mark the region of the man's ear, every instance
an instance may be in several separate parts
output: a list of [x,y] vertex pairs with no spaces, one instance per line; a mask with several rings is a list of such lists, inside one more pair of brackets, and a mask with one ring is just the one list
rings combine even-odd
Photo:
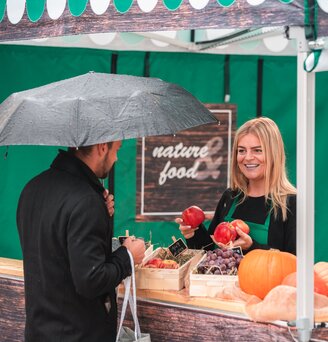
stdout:
[[96,147],[95,149],[97,154],[99,155],[97,156],[102,156],[104,154],[104,150],[105,148],[104,144],[98,144],[94,147]]
[[107,144],[105,143],[101,143],[96,145],[96,149],[98,154],[99,155],[101,156],[105,154],[107,150]]

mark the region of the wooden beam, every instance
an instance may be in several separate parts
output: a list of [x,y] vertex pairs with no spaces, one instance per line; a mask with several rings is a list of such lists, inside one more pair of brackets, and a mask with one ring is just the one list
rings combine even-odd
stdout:
[[221,7],[216,0],[211,0],[203,10],[196,10],[186,1],[175,11],[168,10],[160,0],[152,12],[146,13],[142,12],[135,0],[128,12],[122,14],[117,11],[112,0],[107,10],[103,15],[97,15],[92,11],[89,1],[85,12],[79,17],[74,18],[67,7],[59,19],[53,21],[45,11],[41,19],[36,22],[31,22],[25,13],[21,21],[15,25],[11,24],[6,16],[0,24],[0,41],[17,40],[92,33],[109,32],[131,32],[196,29],[211,28],[243,28],[273,26],[302,26],[304,23],[303,0],[295,0],[287,5],[275,0],[266,0],[263,4],[256,6],[251,6],[244,0],[236,0],[234,4],[229,7]]

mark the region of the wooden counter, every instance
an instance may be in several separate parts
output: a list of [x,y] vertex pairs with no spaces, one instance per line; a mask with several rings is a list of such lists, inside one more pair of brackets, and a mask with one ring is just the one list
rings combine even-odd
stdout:
[[[293,341],[285,324],[280,324],[257,323],[249,320],[243,313],[243,303],[223,301],[211,298],[189,297],[187,290],[175,291],[168,291],[138,290],[138,315],[142,331],[151,333],[152,342],[160,342],[191,341],[200,342],[223,341],[263,342],[272,341],[286,342]],[[24,286],[22,261],[0,258],[0,325],[1,341],[12,342],[23,342],[25,313],[24,300]],[[313,338],[323,341],[328,341],[328,328],[320,328],[313,331]],[[128,315],[125,324],[132,327],[131,315]]]

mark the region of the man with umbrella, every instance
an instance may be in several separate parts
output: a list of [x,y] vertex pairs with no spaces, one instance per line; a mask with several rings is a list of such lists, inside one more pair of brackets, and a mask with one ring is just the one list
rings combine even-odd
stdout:
[[81,342],[104,341],[115,341],[117,321],[116,288],[124,278],[132,274],[128,252],[131,253],[136,264],[141,263],[145,249],[144,241],[139,239],[133,240],[129,238],[125,240],[122,246],[112,253],[112,231],[110,227],[110,215],[104,195],[105,191],[99,179],[107,177],[109,172],[117,158],[117,152],[121,145],[119,141],[77,148],[70,148],[66,151],[60,151],[49,169],[31,180],[24,189],[20,197],[17,214],[17,223],[23,252],[24,264],[26,308],[25,342],[77,341]]
[[25,342],[72,342],[115,341],[117,314],[115,287],[131,273],[129,254],[131,253],[135,263],[140,263],[145,251],[144,241],[126,239],[122,247],[111,253],[112,233],[109,222],[109,215],[112,211],[110,200],[104,198],[104,190],[98,178],[105,178],[117,158],[117,152],[123,139],[169,134],[200,125],[217,122],[214,116],[191,94],[179,86],[158,79],[90,72],[83,75],[13,94],[0,105],[0,145],[32,145],[71,146],[67,152],[61,151],[49,169],[30,181],[21,194],[17,214],[17,223],[23,252],[26,300],[26,323]]

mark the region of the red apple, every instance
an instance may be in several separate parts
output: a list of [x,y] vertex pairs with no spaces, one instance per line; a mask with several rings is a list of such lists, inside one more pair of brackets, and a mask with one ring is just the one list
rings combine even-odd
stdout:
[[202,209],[197,206],[193,206],[195,205],[189,207],[182,212],[182,216],[183,222],[187,225],[191,226],[191,228],[197,228],[205,219],[205,215]]
[[170,260],[166,259],[167,260],[163,260],[162,264],[163,264],[162,268],[171,269],[175,269],[179,268],[179,264],[175,261],[174,260]]
[[236,230],[235,226],[231,225],[231,222],[229,226],[229,227],[231,231],[231,241],[235,241],[238,235]]
[[215,229],[214,233],[214,237],[216,241],[221,243],[223,244],[227,244],[231,241],[234,241],[236,237],[236,233],[235,229],[232,228],[230,223],[228,222],[221,222]]
[[145,263],[144,267],[149,268],[163,268],[163,260],[159,258],[154,258],[149,260],[148,260],[146,264]]
[[231,224],[234,228],[238,227],[238,228],[244,232],[244,233],[249,234],[250,229],[249,227],[243,220],[239,219],[236,219],[232,221]]

